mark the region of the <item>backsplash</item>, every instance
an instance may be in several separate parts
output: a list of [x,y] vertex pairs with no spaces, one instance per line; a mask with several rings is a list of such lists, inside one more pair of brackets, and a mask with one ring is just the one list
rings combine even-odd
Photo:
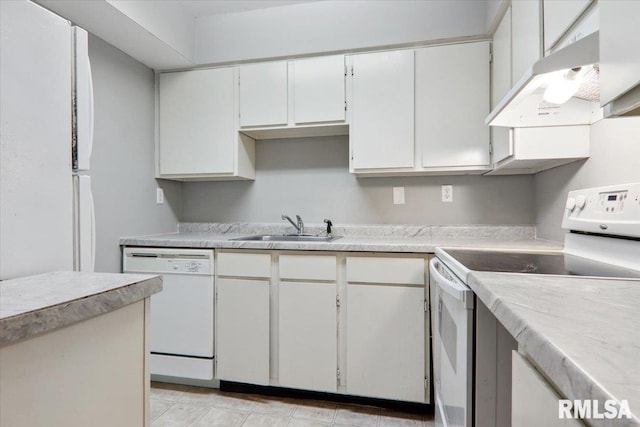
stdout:
[[[536,234],[535,226],[531,225],[465,225],[457,226],[435,225],[375,225],[341,224],[333,227],[333,234],[339,236],[364,236],[368,237],[429,238],[439,239],[443,238],[521,240],[534,239]],[[296,232],[292,226],[282,223],[249,223],[237,222],[235,223],[178,223],[178,232],[183,233],[240,234],[250,235],[255,234],[291,234]],[[323,233],[326,229],[325,224],[305,224],[305,233],[318,234]]]

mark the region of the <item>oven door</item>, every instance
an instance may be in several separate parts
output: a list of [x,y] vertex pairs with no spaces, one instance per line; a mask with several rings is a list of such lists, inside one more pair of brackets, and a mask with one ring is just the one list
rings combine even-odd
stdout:
[[433,360],[435,384],[435,399],[436,425],[448,427],[472,427],[473,354],[473,318],[474,296],[472,291],[447,268],[437,257],[430,261],[430,273],[433,296],[432,324],[433,330]]

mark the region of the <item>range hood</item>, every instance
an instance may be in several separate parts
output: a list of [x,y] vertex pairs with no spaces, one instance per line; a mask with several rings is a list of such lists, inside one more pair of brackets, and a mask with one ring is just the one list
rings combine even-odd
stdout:
[[[595,32],[537,61],[514,86],[491,112],[485,121],[487,125],[517,128],[548,126],[588,125],[602,118],[603,114],[599,101],[599,33]],[[547,87],[560,79],[579,74],[580,80],[577,92],[567,101],[561,104],[557,104],[545,101],[543,97]]]

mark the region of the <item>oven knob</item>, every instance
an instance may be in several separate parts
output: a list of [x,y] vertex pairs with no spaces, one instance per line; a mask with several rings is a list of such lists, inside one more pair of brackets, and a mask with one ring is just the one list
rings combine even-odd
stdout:
[[583,195],[578,195],[576,198],[575,202],[578,209],[582,209],[585,207],[586,201],[586,197]]
[[566,209],[571,212],[572,211],[573,211],[576,205],[576,201],[575,198],[571,197],[567,199],[566,204]]
[[188,266],[189,271],[192,272],[196,272],[198,269],[198,264],[195,262],[191,262]]

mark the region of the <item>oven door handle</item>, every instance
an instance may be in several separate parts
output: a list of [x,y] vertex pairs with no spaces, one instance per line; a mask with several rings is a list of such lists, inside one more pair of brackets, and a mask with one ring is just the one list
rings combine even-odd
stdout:
[[453,277],[445,277],[440,271],[440,269],[447,271],[446,267],[441,262],[438,258],[433,258],[430,262],[429,268],[431,276],[434,280],[437,287],[441,289],[454,298],[462,303],[466,308],[471,309],[474,305],[473,293],[471,289],[463,283],[454,279]]

